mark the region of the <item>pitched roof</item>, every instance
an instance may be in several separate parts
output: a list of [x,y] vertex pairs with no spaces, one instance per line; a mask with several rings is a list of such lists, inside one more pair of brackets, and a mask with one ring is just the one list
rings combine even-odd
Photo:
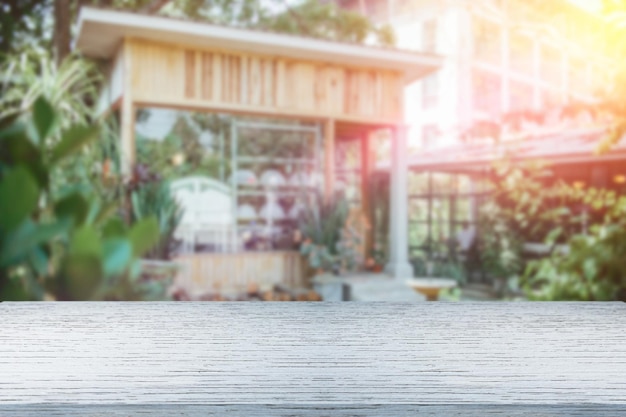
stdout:
[[89,7],[83,7],[80,11],[78,21],[78,32],[75,47],[85,55],[94,58],[107,59],[112,57],[124,38],[136,38],[201,47],[213,47],[247,53],[256,53],[364,67],[369,68],[385,68],[403,72],[407,83],[420,79],[439,68],[443,61],[439,56],[396,49],[330,41],[264,31],[223,26],[194,21],[122,11]]
[[[409,160],[409,168],[417,171],[470,172],[489,168],[494,161],[507,157],[513,160],[539,160],[551,164],[581,163],[592,161],[626,160],[626,137],[612,147],[610,151],[601,155],[596,154],[596,149],[600,141],[606,137],[607,130],[603,128],[586,128],[555,132],[534,136],[521,140],[498,143],[461,143],[445,147],[422,150],[412,156]],[[382,170],[389,169],[386,161],[377,167]]]

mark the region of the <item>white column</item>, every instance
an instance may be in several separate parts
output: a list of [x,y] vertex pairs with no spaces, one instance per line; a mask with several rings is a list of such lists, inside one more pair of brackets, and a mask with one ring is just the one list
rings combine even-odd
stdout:
[[408,162],[407,135],[407,127],[399,126],[393,130],[390,178],[390,214],[389,243],[389,262],[384,269],[388,274],[397,279],[413,278],[413,269],[408,260]]

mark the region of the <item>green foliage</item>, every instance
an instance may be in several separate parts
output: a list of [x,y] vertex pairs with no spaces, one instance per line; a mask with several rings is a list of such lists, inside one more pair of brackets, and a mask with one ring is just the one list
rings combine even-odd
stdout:
[[[51,2],[44,0],[21,0],[19,1],[3,2],[3,7],[0,8],[0,51],[11,52],[37,39],[44,39],[45,27],[44,17]],[[0,62],[3,60],[0,55]]]
[[181,16],[208,21],[214,23],[260,29],[337,41],[363,43],[370,37],[378,44],[387,46],[395,44],[395,37],[390,25],[375,25],[366,17],[355,12],[340,8],[334,2],[322,2],[315,0],[304,0],[296,3],[279,1],[271,2],[260,2],[256,0],[177,0],[172,3],[171,7],[165,8],[165,13],[175,16]]
[[515,232],[510,215],[505,208],[503,208],[492,201],[483,205],[481,209],[479,222],[480,238],[480,256],[483,264],[483,268],[489,272],[494,278],[509,278],[521,272],[522,266],[522,242],[518,234]]
[[528,262],[522,277],[522,284],[529,298],[540,300],[607,300],[626,299],[626,267],[622,265],[626,252],[626,197],[617,195],[614,191],[571,187],[561,182],[554,182],[539,168],[515,166],[508,161],[498,166],[494,175],[494,192],[491,200],[482,206],[480,229],[480,249],[484,267],[495,277],[511,279],[524,270],[524,261],[521,248],[524,241],[544,242],[551,250],[548,256]]
[[146,258],[155,259],[167,260],[171,258],[171,252],[176,244],[174,237],[174,232],[182,220],[183,212],[182,208],[179,204],[173,197],[170,191],[168,183],[164,181],[157,180],[152,182],[143,183],[131,191],[132,215],[133,221],[139,221],[146,218],[151,217],[155,218],[158,223],[159,236],[157,244],[146,254]]
[[[72,55],[66,58],[58,67],[49,53],[40,50],[30,49],[19,53],[8,55],[0,65],[0,119],[17,116],[32,108],[38,98],[44,96],[60,117],[54,120],[64,128],[75,125],[86,125],[92,121],[93,108],[85,103],[97,103],[99,84],[102,78],[95,65],[77,55]],[[38,108],[33,108],[36,113]]]
[[337,263],[339,254],[337,244],[342,239],[342,233],[348,214],[349,207],[346,201],[340,198],[334,198],[327,201],[318,193],[301,215],[299,222],[299,228],[304,236],[304,242],[301,247],[301,252],[307,259],[310,266],[316,270],[331,271],[337,268]]
[[411,258],[411,263],[413,267],[415,275],[419,277],[433,277],[453,279],[460,284],[467,282],[466,272],[461,263],[452,256],[442,256],[444,257],[433,256],[429,257],[424,250],[412,251]]
[[439,301],[443,301],[456,302],[461,301],[462,294],[462,290],[457,287],[453,287],[455,288],[445,288],[440,291],[438,298]]
[[[164,179],[173,179],[196,174],[207,175],[215,178],[219,177],[221,165],[229,165],[217,155],[210,154],[198,138],[199,134],[190,127],[189,121],[181,117],[176,123],[171,132],[162,141],[152,140],[138,136],[137,141],[137,158],[138,162],[159,173]],[[207,127],[214,134],[225,133],[226,129],[222,123],[217,125],[218,130],[213,130],[212,124]],[[180,161],[175,161],[178,157]]]
[[607,210],[603,221],[590,226],[588,232],[575,235],[568,240],[568,250],[553,250],[549,257],[534,261],[529,264],[525,274],[525,288],[530,298],[541,300],[568,300],[597,301],[626,300],[626,265],[623,260],[626,256],[626,196],[617,197],[614,193],[590,190],[585,197],[587,201],[592,200],[597,207],[603,207]]
[[[148,217],[136,223],[129,229],[118,219],[111,217],[111,206],[100,202],[96,196],[75,191],[62,195],[54,194],[50,184],[54,171],[60,169],[64,159],[72,158],[97,137],[97,129],[74,125],[60,131],[57,142],[50,141],[58,127],[64,125],[57,120],[56,113],[47,101],[41,98],[33,104],[32,118],[12,123],[0,130],[0,299],[42,299],[46,291],[58,299],[68,300],[138,298],[142,296],[137,258],[149,250],[158,241],[159,229],[155,218]],[[128,292],[120,293],[120,288],[126,288]]]
[[388,250],[389,223],[390,208],[389,204],[390,200],[388,196],[390,195],[390,178],[388,173],[384,172],[375,172],[369,178],[368,184],[369,188],[368,192],[369,204],[374,232],[374,253],[372,254],[377,264],[382,266],[386,262]]

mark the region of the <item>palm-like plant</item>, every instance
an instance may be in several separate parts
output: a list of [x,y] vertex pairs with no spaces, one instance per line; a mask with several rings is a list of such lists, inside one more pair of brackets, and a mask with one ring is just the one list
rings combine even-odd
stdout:
[[313,269],[320,270],[329,271],[335,268],[338,254],[337,245],[341,238],[341,234],[345,224],[349,208],[347,203],[344,199],[338,198],[334,198],[327,201],[322,197],[321,193],[315,193],[313,201],[309,202],[306,209],[301,215],[299,223],[299,227],[305,239],[301,249],[301,253],[306,256],[309,264]]
[[94,63],[83,58],[78,55],[70,55],[57,67],[50,53],[36,49],[32,49],[21,53],[7,56],[0,67],[0,119],[17,116],[29,110],[38,97],[45,97],[50,104],[57,110],[62,128],[78,123],[83,124],[91,122],[94,114],[93,106],[88,105],[96,102],[101,75]]

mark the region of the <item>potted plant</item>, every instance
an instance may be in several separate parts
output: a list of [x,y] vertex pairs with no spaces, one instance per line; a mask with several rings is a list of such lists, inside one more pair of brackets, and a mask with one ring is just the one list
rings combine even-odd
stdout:
[[143,280],[151,284],[152,298],[158,298],[158,293],[166,299],[167,289],[172,285],[178,271],[178,264],[172,261],[173,255],[180,243],[173,235],[183,216],[183,209],[171,194],[168,183],[144,165],[137,165],[133,171],[133,175],[126,186],[130,201],[131,212],[130,214],[131,224],[148,217],[156,218],[159,228],[159,238],[157,243],[150,251],[146,253],[141,261],[141,275]]

